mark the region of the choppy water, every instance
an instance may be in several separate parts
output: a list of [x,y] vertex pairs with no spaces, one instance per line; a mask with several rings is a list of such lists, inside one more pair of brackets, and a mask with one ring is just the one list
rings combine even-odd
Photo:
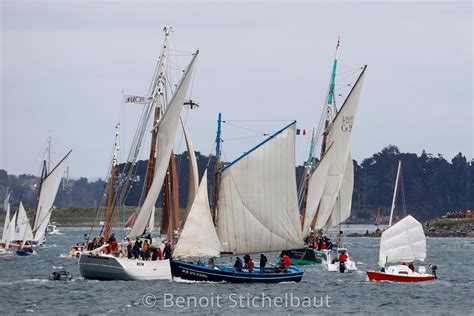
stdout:
[[[37,255],[29,257],[0,258],[0,314],[36,313],[47,314],[91,314],[104,313],[173,314],[177,313],[212,314],[257,314],[342,313],[371,314],[379,313],[388,314],[455,314],[464,315],[473,314],[472,303],[474,283],[473,270],[474,238],[429,238],[426,265],[435,262],[438,266],[438,281],[413,284],[375,283],[367,281],[365,270],[377,266],[379,238],[347,238],[345,244],[350,250],[352,259],[356,261],[359,271],[345,274],[324,272],[321,266],[306,267],[302,282],[271,285],[259,284],[198,283],[158,281],[137,282],[129,281],[85,281],[79,275],[76,259],[66,258],[71,244],[81,240],[86,229],[76,228],[59,228],[65,234],[49,236],[48,245],[38,251]],[[72,282],[49,281],[48,276],[56,267],[64,267],[73,273],[74,278]],[[355,225],[345,229],[347,234],[350,230],[365,231],[368,227]],[[303,302],[313,307],[303,306]],[[310,304],[306,297],[312,298]],[[242,294],[242,300],[237,296]]]

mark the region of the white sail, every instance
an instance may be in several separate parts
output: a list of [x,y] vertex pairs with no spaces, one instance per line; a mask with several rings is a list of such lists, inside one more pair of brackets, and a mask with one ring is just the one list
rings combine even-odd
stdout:
[[326,180],[331,162],[332,162],[335,151],[331,145],[327,150],[325,154],[311,176],[308,183],[308,190],[306,206],[306,210],[303,227],[303,236],[307,236],[309,233],[311,224],[317,212],[318,207],[325,187]]
[[224,250],[236,254],[277,251],[302,247],[303,243],[297,198],[295,171],[295,121],[229,165],[222,171],[218,205],[217,232]]
[[173,253],[174,257],[218,257],[221,251],[223,250],[214,226],[209,205],[207,185],[207,171],[205,171],[201,182],[198,188],[198,192],[193,202],[182,231]]
[[9,240],[7,239],[8,233],[8,228],[10,224],[10,201],[9,203],[10,197],[10,193],[8,192],[6,197],[4,201],[4,207],[5,213],[6,211],[5,218],[4,227],[2,233],[2,240],[3,242],[7,242]]
[[330,127],[327,143],[334,147],[336,157],[332,160],[326,180],[324,192],[319,206],[315,227],[319,229],[326,227],[329,219],[333,210],[340,190],[342,185],[348,159],[352,128],[358,105],[361,90],[365,72],[365,67],[362,72]]
[[327,224],[328,227],[334,227],[343,222],[349,218],[351,213],[352,200],[352,196],[354,184],[354,174],[352,157],[349,151],[347,159],[346,167],[340,190],[339,189],[338,197],[330,217]]
[[66,166],[66,160],[71,152],[71,150],[46,177],[41,184],[34,225],[33,230],[35,234],[34,240],[38,242],[42,242],[44,238],[48,224],[50,220],[52,208],[58,191],[62,176],[64,173]]
[[5,239],[6,247],[4,248],[8,248],[8,244],[13,241],[15,240],[16,219],[17,217],[18,212],[15,212],[12,217],[7,228],[7,230],[5,235]]
[[381,237],[380,246],[379,265],[384,267],[386,263],[403,262],[411,262],[416,260],[423,261],[426,257],[426,238],[421,223],[410,215],[409,215],[404,218],[383,232]]
[[191,138],[187,129],[182,120],[181,121],[182,126],[188,153],[188,170],[189,182],[187,202],[186,213],[188,213],[193,203],[195,197],[198,191],[198,187],[199,179],[197,162],[195,153]]
[[17,216],[15,223],[15,231],[14,238],[11,239],[13,240],[33,240],[33,235],[29,221],[26,212],[22,203],[21,201],[19,207],[19,208]]
[[143,234],[149,221],[151,214],[160,193],[168,167],[177,128],[178,122],[188,88],[195,60],[198,54],[197,51],[182,78],[171,101],[157,127],[158,129],[156,150],[157,160],[155,167],[153,180],[150,189],[140,210],[136,220],[128,236],[133,239]]
[[151,233],[154,228],[155,218],[155,213],[156,209],[154,205],[152,208],[152,210],[148,226],[148,229],[149,233],[150,231]]

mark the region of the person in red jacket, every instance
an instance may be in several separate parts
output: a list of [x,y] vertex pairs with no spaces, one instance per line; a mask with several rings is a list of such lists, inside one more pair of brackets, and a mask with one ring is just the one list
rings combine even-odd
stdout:
[[255,265],[252,259],[250,257],[250,259],[247,266],[249,272],[252,272],[254,269]]
[[348,257],[346,253],[344,252],[342,252],[339,257],[340,268],[340,272],[343,273],[345,272],[345,262],[347,261]]

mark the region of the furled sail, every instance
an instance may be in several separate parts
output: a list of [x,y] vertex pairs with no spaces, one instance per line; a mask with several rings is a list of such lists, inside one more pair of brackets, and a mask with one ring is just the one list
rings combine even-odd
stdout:
[[320,202],[317,216],[315,224],[315,228],[319,229],[326,227],[333,210],[342,185],[348,159],[352,128],[357,109],[366,67],[362,72],[335,118],[330,127],[328,137],[328,144],[334,147],[335,154],[330,166],[326,180],[324,192]]
[[352,196],[354,184],[354,174],[352,157],[350,151],[347,158],[346,167],[342,181],[341,187],[338,194],[337,200],[327,224],[328,227],[334,227],[343,222],[349,218],[351,213],[352,200]]
[[207,171],[205,171],[201,183],[198,188],[198,192],[193,202],[177,244],[173,253],[174,257],[219,257],[222,247],[213,224],[209,203],[207,185]]
[[39,196],[33,230],[35,235],[34,240],[38,242],[42,242],[44,238],[48,224],[49,224],[52,209],[60,183],[66,167],[66,160],[72,151],[69,151],[66,155],[47,176],[41,183]]
[[33,235],[29,221],[26,212],[22,203],[23,202],[20,202],[16,220],[15,225],[15,237],[11,240],[33,240]]
[[225,252],[230,252],[237,254],[276,251],[298,248],[303,246],[296,189],[295,166],[295,121],[224,168],[221,174],[221,180],[218,205],[217,230],[219,238]]
[[140,210],[136,220],[128,236],[130,238],[134,238],[143,234],[149,221],[152,211],[159,196],[164,180],[169,163],[173,147],[178,122],[191,77],[193,68],[198,52],[196,51],[178,86],[174,95],[162,118],[158,124],[158,137],[156,149],[157,161],[154,172],[153,182]]
[[386,263],[403,262],[411,262],[416,260],[423,261],[426,257],[426,238],[421,223],[410,215],[409,215],[404,218],[383,232],[381,237],[380,246],[379,265],[384,267]]
[[198,187],[199,179],[197,162],[195,153],[194,149],[189,132],[188,131],[182,120],[181,121],[182,126],[188,153],[188,170],[189,182],[187,202],[186,213],[188,213],[193,203],[195,197],[198,191]]
[[8,229],[10,225],[10,193],[8,192],[4,201],[4,207],[5,213],[6,211],[5,218],[4,227],[2,233],[2,241],[7,242],[8,240]]

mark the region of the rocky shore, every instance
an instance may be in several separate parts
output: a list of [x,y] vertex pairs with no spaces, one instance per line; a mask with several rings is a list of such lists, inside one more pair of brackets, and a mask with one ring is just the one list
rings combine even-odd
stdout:
[[[474,237],[474,219],[468,218],[464,218],[462,219],[433,219],[423,223],[424,229],[426,236],[433,237]],[[380,237],[383,231],[377,228],[376,230],[371,232],[367,231],[364,233],[356,233],[348,234],[348,237]]]

